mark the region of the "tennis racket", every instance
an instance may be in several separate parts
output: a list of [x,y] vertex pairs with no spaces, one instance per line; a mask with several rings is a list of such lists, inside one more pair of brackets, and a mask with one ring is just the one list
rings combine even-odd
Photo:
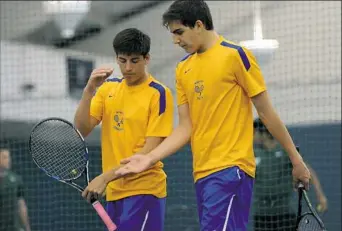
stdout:
[[[299,231],[326,231],[324,224],[319,216],[317,212],[313,207],[305,190],[304,186],[301,182],[298,186],[298,209],[296,226],[296,230]],[[303,197],[308,210],[307,212],[303,212]]]
[[[35,164],[49,176],[76,189],[80,192],[83,192],[85,188],[74,182],[78,179],[84,180],[86,186],[89,184],[88,164],[88,149],[82,136],[78,130],[69,122],[60,118],[47,118],[35,125],[31,132],[29,140],[29,151]],[[109,231],[115,231],[117,228],[101,204],[98,200],[92,199],[91,204],[107,227]]]

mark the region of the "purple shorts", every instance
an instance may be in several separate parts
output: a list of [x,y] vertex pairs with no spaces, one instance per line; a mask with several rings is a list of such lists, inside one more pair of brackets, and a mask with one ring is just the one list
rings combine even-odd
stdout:
[[246,231],[248,222],[254,183],[254,179],[237,167],[231,167],[214,173],[197,181],[195,185],[197,198],[198,212],[200,224],[200,231]]
[[109,215],[118,228],[118,231],[156,231],[154,230],[162,231],[164,230],[165,210],[166,198],[158,198],[152,195],[138,195],[125,198],[115,201],[111,201],[107,202],[106,210]]

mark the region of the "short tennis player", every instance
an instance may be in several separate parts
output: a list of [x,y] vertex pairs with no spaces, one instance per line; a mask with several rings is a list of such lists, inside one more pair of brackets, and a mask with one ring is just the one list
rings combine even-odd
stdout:
[[123,78],[109,78],[105,80],[114,70],[110,68],[100,68],[93,71],[85,88],[75,116],[75,124],[83,136],[87,136],[95,126],[102,122],[102,162],[103,174],[92,180],[82,195],[90,201],[91,197],[99,198],[106,189],[107,211],[120,231],[138,231],[147,230],[162,231],[164,226],[166,188],[166,175],[163,170],[163,164],[159,161],[153,164],[149,170],[139,174],[118,179],[114,172],[120,165],[120,160],[130,156],[134,153],[148,153],[158,145],[172,132],[173,122],[173,101],[171,91],[148,73],[146,69],[150,59],[150,40],[149,36],[134,28],[122,30],[114,39],[113,45]]

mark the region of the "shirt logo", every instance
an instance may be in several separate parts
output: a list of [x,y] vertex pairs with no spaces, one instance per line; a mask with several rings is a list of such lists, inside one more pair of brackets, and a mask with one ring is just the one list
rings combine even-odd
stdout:
[[119,111],[116,111],[115,115],[114,116],[114,124],[115,122],[114,128],[119,131],[125,130],[124,129],[124,117],[123,112]]
[[197,100],[198,98],[199,100],[203,98],[204,82],[205,81],[200,80],[198,81],[196,81],[194,85],[195,85],[194,89],[197,96]]

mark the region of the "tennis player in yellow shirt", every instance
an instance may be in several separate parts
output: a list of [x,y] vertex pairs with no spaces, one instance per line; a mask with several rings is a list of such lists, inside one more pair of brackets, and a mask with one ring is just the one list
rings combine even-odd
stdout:
[[256,167],[253,149],[253,117],[252,106],[254,105],[259,116],[270,132],[279,142],[289,155],[293,168],[293,180],[303,182],[307,190],[309,186],[310,173],[301,156],[298,152],[287,130],[272,105],[268,94],[263,76],[254,56],[248,49],[237,45],[221,36],[215,31],[210,11],[206,3],[201,0],[193,1],[179,0],[172,3],[163,16],[163,23],[172,34],[173,42],[181,47],[189,54],[179,62],[176,71],[176,84],[179,119],[179,126],[158,147],[146,154],[137,154],[122,161],[126,165],[115,172],[120,175],[143,172],[159,161],[174,153],[183,146],[190,141],[193,154],[193,173],[197,197],[198,211],[201,231],[227,230],[232,231],[246,231],[247,227],[253,188]]
[[163,170],[163,164],[159,161],[155,162],[148,170],[142,173],[120,178],[115,176],[114,172],[120,165],[121,160],[130,156],[134,153],[148,153],[160,144],[164,138],[171,134],[173,125],[173,98],[170,90],[147,72],[147,65],[150,59],[150,40],[149,36],[134,28],[129,28],[118,33],[114,39],[113,44],[118,64],[123,76],[119,78],[107,77],[113,73],[113,68],[100,68],[93,71],[85,88],[74,119],[75,125],[83,136],[87,136],[95,127],[102,122],[101,138],[102,154],[102,164],[103,174],[93,179],[82,194],[88,201],[92,197],[99,198],[106,189],[107,211],[111,218],[117,225],[119,231],[136,231],[149,230],[160,231],[164,230],[166,187],[166,175]]

